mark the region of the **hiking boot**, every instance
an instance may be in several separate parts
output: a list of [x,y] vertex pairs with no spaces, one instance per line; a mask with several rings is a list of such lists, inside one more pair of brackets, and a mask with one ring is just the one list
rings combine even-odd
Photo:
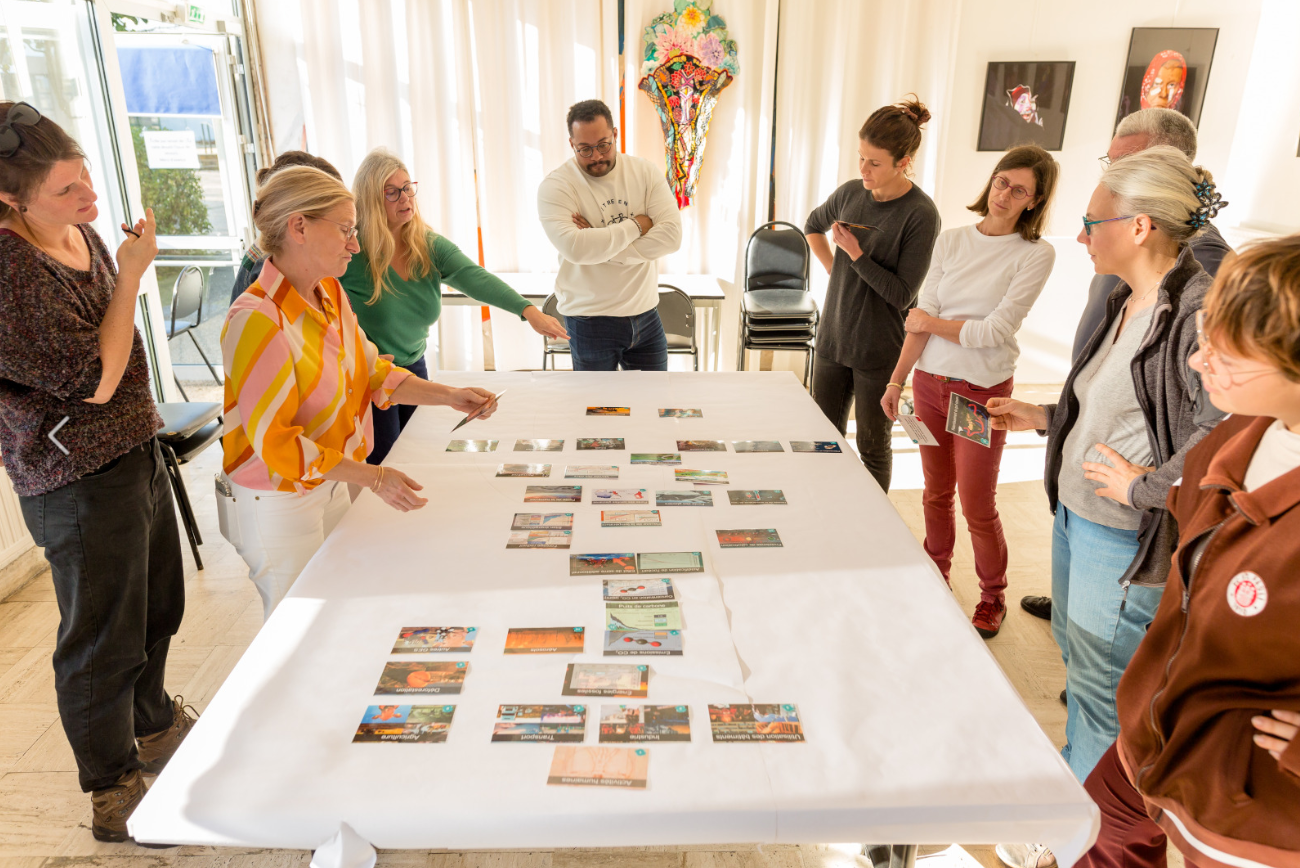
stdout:
[[[93,791],[92,796],[93,813],[92,828],[93,837],[100,842],[120,843],[132,841],[127,829],[127,821],[146,794],[146,788],[141,771],[133,769],[120,777],[114,785],[108,788]],[[141,846],[158,849],[175,845],[139,844]]]
[[995,848],[996,855],[1003,863],[1011,868],[1055,868],[1057,862],[1053,853],[1046,845],[1038,844],[998,844]]
[[178,696],[173,699],[173,722],[168,728],[160,732],[137,738],[139,760],[144,764],[143,773],[150,775],[156,775],[161,772],[195,723],[198,713],[190,706],[186,706],[182,697]]
[[1052,617],[1052,601],[1050,596],[1043,596],[1029,595],[1021,598],[1020,604],[1022,609],[1035,617],[1050,621]]
[[1000,602],[981,601],[977,606],[971,622],[981,637],[988,639],[997,635],[1006,612],[1006,606]]

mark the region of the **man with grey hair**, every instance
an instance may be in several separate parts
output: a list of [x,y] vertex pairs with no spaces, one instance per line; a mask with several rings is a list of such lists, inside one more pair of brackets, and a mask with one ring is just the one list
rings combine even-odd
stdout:
[[[1180,112],[1165,108],[1148,108],[1127,115],[1119,123],[1106,155],[1100,159],[1107,164],[1155,146],[1166,145],[1177,148],[1194,162],[1197,149],[1197,132],[1191,121]],[[1089,340],[1105,319],[1107,299],[1119,284],[1118,276],[1099,274],[1094,276],[1090,284],[1087,303],[1077,330],[1072,351],[1072,361],[1078,357]],[[1209,222],[1203,232],[1189,242],[1194,257],[1213,278],[1222,261],[1232,250],[1214,225]],[[1022,598],[1021,607],[1035,617],[1051,620],[1051,597],[1031,595]],[[1207,402],[1207,407],[1197,409],[1211,416],[1216,412]]]

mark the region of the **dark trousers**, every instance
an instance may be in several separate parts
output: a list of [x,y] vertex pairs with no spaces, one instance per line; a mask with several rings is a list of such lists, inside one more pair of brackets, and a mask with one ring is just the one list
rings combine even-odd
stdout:
[[573,369],[579,371],[646,370],[667,371],[667,340],[656,308],[634,316],[562,316],[569,335]]
[[139,768],[135,738],[166,730],[173,722],[173,710],[163,682],[170,639],[180,627],[184,608],[184,574],[180,541],[171,489],[158,444],[151,439],[95,472],[46,494],[19,498],[26,525],[51,566],[60,619],[53,659],[57,700],[62,723],[78,765],[80,785],[85,792],[109,787],[127,771]]
[[814,394],[817,404],[842,435],[846,434],[850,403],[856,407],[857,445],[862,462],[884,491],[888,492],[892,474],[892,423],[879,405],[893,369],[866,370],[851,368],[819,356],[816,360],[814,374]]
[[[1075,868],[1164,868],[1167,864],[1167,836],[1147,812],[1144,801],[1127,776],[1119,759],[1117,746],[1112,744],[1085,781],[1085,790],[1100,808],[1101,826],[1095,845],[1075,863]],[[1187,868],[1197,868],[1184,851],[1184,858]]]
[[[372,410],[372,420],[374,439],[374,446],[366,460],[368,464],[377,465],[383,461],[416,410],[417,405],[392,405],[388,410]],[[428,380],[427,359],[423,356],[404,368],[422,379]]]

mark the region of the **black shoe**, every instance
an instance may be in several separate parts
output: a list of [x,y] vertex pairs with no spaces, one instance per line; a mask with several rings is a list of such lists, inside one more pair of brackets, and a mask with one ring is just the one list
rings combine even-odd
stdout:
[[1063,689],[1060,694],[1059,698],[1062,705],[1067,705],[1067,690]]
[[1021,608],[1030,614],[1038,618],[1050,621],[1052,617],[1052,601],[1050,596],[1037,596],[1032,595],[1022,597],[1020,602]]

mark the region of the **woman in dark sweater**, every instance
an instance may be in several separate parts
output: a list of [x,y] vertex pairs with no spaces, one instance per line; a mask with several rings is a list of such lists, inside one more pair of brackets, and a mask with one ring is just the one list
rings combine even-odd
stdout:
[[[850,402],[856,405],[857,442],[862,462],[887,493],[892,475],[891,422],[880,405],[905,339],[904,324],[908,310],[914,306],[929,268],[932,250],[941,226],[935,203],[907,177],[921,140],[921,127],[931,116],[926,107],[914,99],[876,110],[861,128],[858,148],[860,179],[845,183],[810,214],[804,229],[811,249],[831,276],[817,338],[814,395],[819,406],[842,434],[846,432]],[[824,234],[830,230],[837,250],[833,252]]]
[[162,425],[153,401],[143,342],[132,322],[141,279],[157,252],[152,211],[131,230],[113,257],[91,225],[98,213],[84,152],[59,126],[25,103],[0,102],[0,450],[28,528],[50,564],[61,618],[53,658],[59,716],[77,762],[81,787],[92,794],[94,838],[105,841],[128,841],[126,820],[145,793],[142,773],[158,773],[194,722],[164,690],[164,672],[170,638],[180,627],[184,606],[183,563],[171,491],[154,433]]

